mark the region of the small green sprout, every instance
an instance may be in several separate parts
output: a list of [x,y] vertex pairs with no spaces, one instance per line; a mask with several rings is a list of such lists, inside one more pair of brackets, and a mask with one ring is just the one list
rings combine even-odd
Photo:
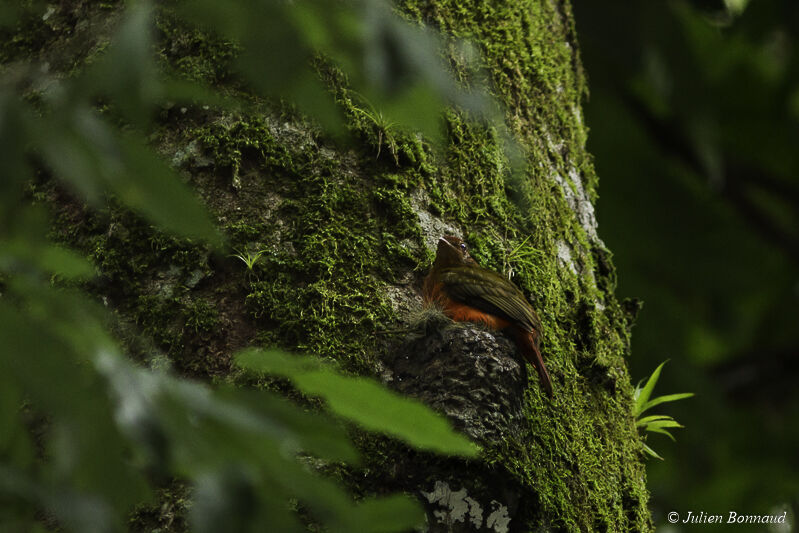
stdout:
[[393,131],[397,123],[390,120],[380,111],[372,105],[367,98],[355,92],[368,109],[364,109],[353,106],[353,111],[363,116],[374,126],[377,131],[378,139],[378,145],[376,159],[379,158],[384,141],[386,145],[389,149],[397,165],[399,164],[397,153],[398,147]]
[[[660,376],[661,370],[667,361],[665,361],[656,368],[643,387],[639,385],[635,388],[633,413],[636,418],[636,426],[650,432],[664,434],[674,441],[675,440],[667,428],[683,428],[673,417],[666,415],[652,415],[640,418],[643,413],[653,407],[660,404],[680,400],[694,396],[694,393],[681,393],[659,396],[649,400],[653,390]],[[652,457],[663,460],[651,447],[644,443],[644,451]]]
[[260,249],[256,251],[252,252],[249,250],[241,250],[235,249],[236,254],[231,254],[230,257],[234,257],[240,259],[246,266],[248,272],[253,272],[254,268],[261,256],[268,250],[264,249]]

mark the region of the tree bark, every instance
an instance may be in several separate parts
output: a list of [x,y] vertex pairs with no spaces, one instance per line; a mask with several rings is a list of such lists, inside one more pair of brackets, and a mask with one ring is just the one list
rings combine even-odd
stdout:
[[[453,110],[446,118],[445,148],[435,151],[414,135],[367,123],[353,111],[359,104],[335,71],[326,74],[348,118],[355,142],[347,147],[331,142],[296,114],[264,105],[262,112],[220,113],[200,108],[165,108],[153,141],[198,191],[236,251],[258,257],[250,269],[243,261],[155,233],[135,216],[113,207],[101,214],[90,212],[56,189],[49,190],[56,207],[55,234],[90,255],[102,271],[95,289],[117,313],[119,333],[133,356],[152,363],[167,360],[183,374],[230,381],[230,355],[247,344],[273,345],[337,360],[350,371],[379,377],[399,391],[418,397],[444,413],[485,448],[480,460],[467,462],[418,454],[384,438],[359,433],[356,438],[366,457],[363,470],[341,473],[357,494],[401,489],[416,493],[428,508],[429,531],[651,531],[641,442],[631,412],[633,391],[625,363],[634,313],[614,296],[615,276],[609,253],[598,236],[594,210],[598,182],[588,151],[580,101],[587,95],[569,2],[553,0],[476,1],[408,0],[399,7],[405,16],[437,26],[447,35],[471,38],[482,51],[495,96],[506,105],[506,122],[526,152],[527,168],[521,178],[513,179],[496,133]],[[529,377],[507,338],[472,326],[456,326],[421,308],[420,283],[432,259],[436,240],[445,233],[463,236],[482,266],[506,273],[525,292],[543,320],[542,351],[554,384],[555,398],[547,399],[533,372]],[[188,76],[227,88],[229,45],[184,27],[165,14],[159,20],[162,58]],[[72,60],[85,61],[101,51],[108,16],[96,6],[61,7],[47,20],[52,34],[37,53],[65,71]]]

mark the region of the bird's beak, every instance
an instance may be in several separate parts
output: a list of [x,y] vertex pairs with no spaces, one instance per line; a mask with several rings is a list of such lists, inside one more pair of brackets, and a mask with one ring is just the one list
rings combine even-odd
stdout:
[[439,244],[443,242],[445,244],[449,247],[453,249],[456,249],[455,246],[454,246],[442,236],[439,240]]

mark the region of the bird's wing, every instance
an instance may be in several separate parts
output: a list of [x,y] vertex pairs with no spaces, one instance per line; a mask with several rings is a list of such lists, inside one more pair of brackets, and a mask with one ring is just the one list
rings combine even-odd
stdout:
[[481,268],[467,267],[451,267],[443,270],[441,278],[448,296],[459,302],[469,305],[483,311],[503,318],[529,331],[541,332],[540,320],[522,292],[511,282],[505,278],[495,273]]

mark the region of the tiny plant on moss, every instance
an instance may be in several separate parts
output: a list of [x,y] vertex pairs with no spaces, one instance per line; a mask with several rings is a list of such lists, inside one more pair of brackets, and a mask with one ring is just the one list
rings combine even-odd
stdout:
[[367,109],[363,109],[353,105],[353,111],[363,117],[374,126],[377,132],[378,139],[377,140],[378,145],[376,159],[378,159],[384,142],[390,151],[397,165],[399,165],[397,153],[398,147],[393,131],[397,123],[392,121],[387,117],[373,105],[362,95],[358,94],[358,96],[365,105]]
[[236,254],[231,254],[230,257],[234,257],[240,259],[246,266],[248,274],[254,272],[254,268],[263,254],[268,250],[264,249],[260,249],[256,251],[252,252],[249,250],[241,250],[235,249]]
[[[680,428],[684,427],[670,416],[666,415],[652,415],[640,418],[643,413],[653,407],[663,403],[676,401],[694,396],[694,393],[681,393],[659,396],[649,400],[653,390],[659,378],[662,369],[667,361],[663,361],[653,372],[643,387],[639,384],[634,391],[634,406],[633,410],[637,427],[642,428],[646,431],[663,434],[675,440],[667,428]],[[663,458],[644,442],[644,451],[651,456],[662,460]]]

